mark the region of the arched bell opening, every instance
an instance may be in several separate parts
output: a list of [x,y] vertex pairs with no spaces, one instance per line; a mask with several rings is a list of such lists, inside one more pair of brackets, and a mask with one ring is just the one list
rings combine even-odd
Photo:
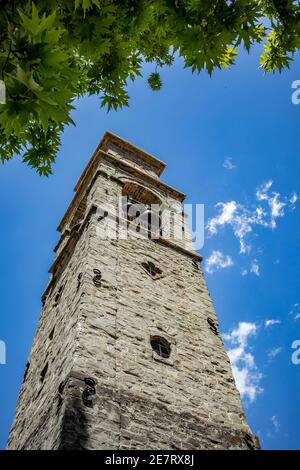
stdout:
[[161,230],[162,210],[163,210],[162,201],[157,195],[147,188],[136,183],[128,182],[124,184],[122,195],[122,208],[124,217],[135,224],[140,228],[143,228],[150,232],[160,234]]

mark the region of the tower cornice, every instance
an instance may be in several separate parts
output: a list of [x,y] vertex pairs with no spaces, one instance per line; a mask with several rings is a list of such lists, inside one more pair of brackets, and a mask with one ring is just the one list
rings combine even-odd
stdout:
[[141,159],[144,163],[150,163],[155,172],[156,176],[160,176],[166,167],[166,163],[160,160],[149,153],[111,132],[110,131],[106,131],[90,160],[84,171],[77,182],[74,188],[74,191],[77,192],[82,183],[90,169],[93,165],[95,158],[96,160],[97,155],[100,150],[106,153],[107,145],[109,141],[116,143],[119,147],[131,151]]
[[[168,192],[168,193],[181,202],[185,200],[186,196],[185,194],[177,190],[159,179],[140,169],[128,162],[114,155],[105,152],[101,147],[107,138],[112,136],[116,139],[119,139],[123,144],[127,143],[130,148],[135,151],[135,146],[118,137],[113,134],[106,132],[89,162],[81,177],[78,181],[74,189],[76,193],[58,227],[57,228],[58,232],[62,232],[71,212],[84,192],[85,187],[90,186],[89,182],[93,177],[96,171],[97,163],[102,159],[112,162],[119,167],[132,175],[140,177],[152,184],[154,186]],[[139,151],[144,153],[144,157],[160,163],[161,167],[161,171],[165,168],[165,164],[149,154],[138,149]]]

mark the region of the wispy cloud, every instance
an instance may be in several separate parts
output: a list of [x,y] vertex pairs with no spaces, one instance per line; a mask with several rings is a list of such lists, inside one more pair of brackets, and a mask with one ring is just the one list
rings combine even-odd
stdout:
[[289,206],[292,211],[296,208],[296,204],[299,198],[299,196],[294,192],[291,196],[289,200],[290,206]]
[[259,262],[257,259],[253,259],[249,267],[250,268],[242,268],[240,272],[243,277],[247,276],[247,275],[252,273],[259,277],[260,275],[260,267]]
[[236,168],[237,167],[233,164],[232,159],[233,158],[229,157],[225,159],[223,163],[223,167],[228,170],[232,170]]
[[257,326],[255,323],[243,322],[239,322],[238,326],[229,332],[223,335],[227,348],[227,352],[231,363],[236,385],[242,397],[252,402],[256,399],[257,395],[263,391],[260,385],[262,374],[258,371],[253,354],[249,351],[249,338],[257,333]]
[[280,430],[280,424],[278,420],[278,417],[276,416],[272,416],[271,420],[273,424],[275,432],[278,433]]
[[260,269],[259,264],[257,259],[254,259],[251,264],[250,271],[250,272],[255,274],[255,275],[259,277],[260,275]]
[[265,320],[265,328],[268,328],[281,323],[281,321],[276,319],[267,319],[269,320]]
[[289,313],[289,314],[293,316],[294,320],[299,320],[300,318],[300,304],[298,303],[294,303],[292,307]]
[[217,270],[228,268],[232,266],[233,266],[233,261],[231,257],[229,256],[224,255],[221,251],[215,250],[214,250],[210,256],[206,259],[205,266],[205,270],[210,274],[216,271]]
[[228,224],[233,226],[236,214],[238,208],[238,204],[234,201],[224,203],[220,202],[215,207],[220,208],[219,215],[213,218],[209,219],[207,226],[210,235],[216,235],[219,227],[222,227]]
[[267,438],[272,439],[273,439],[276,437],[275,435],[280,433],[281,436],[286,438],[287,436],[288,438],[288,434],[284,433],[282,433],[281,426],[281,425],[277,416],[275,416],[275,415],[271,417],[272,429],[272,431],[268,431],[266,434]]
[[273,359],[281,353],[283,349],[282,347],[277,347],[272,349],[271,349],[268,354],[268,357],[271,359]]
[[250,253],[251,246],[248,241],[249,235],[254,231],[256,227],[265,227],[274,230],[277,225],[277,219],[282,218],[285,214],[285,210],[287,206],[295,208],[298,197],[295,193],[289,197],[281,197],[280,193],[270,191],[273,183],[270,179],[257,188],[255,194],[257,203],[248,208],[244,205],[234,200],[226,202],[220,202],[215,205],[219,213],[210,219],[207,224],[207,229],[210,236],[216,235],[219,231],[227,226],[231,228],[235,237],[238,239],[240,247],[240,253]]
[[265,182],[257,188],[256,192],[256,196],[258,200],[268,200],[268,198],[267,194],[273,184],[273,181],[271,180]]
[[270,180],[263,184],[257,189],[256,193],[256,197],[258,201],[264,201],[268,204],[270,211],[270,227],[275,230],[276,226],[276,218],[284,216],[284,208],[287,203],[280,200],[280,193],[276,192],[272,192],[270,195],[270,190],[274,182]]
[[219,209],[219,213],[216,217],[209,219],[207,226],[208,232],[210,236],[217,234],[219,229],[226,226],[230,226],[232,229],[235,237],[239,240],[240,246],[240,253],[244,253],[249,251],[249,247],[245,241],[246,236],[253,230],[252,228],[255,223],[253,216],[245,207],[239,204],[235,201],[231,201],[226,203],[220,202],[215,206]]

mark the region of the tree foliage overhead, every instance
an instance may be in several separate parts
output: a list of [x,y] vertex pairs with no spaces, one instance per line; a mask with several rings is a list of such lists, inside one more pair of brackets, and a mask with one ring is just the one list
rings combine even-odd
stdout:
[[0,80],[4,81],[6,89],[6,104],[0,104],[0,157],[3,162],[16,154],[21,156],[24,162],[37,169],[40,174],[49,175],[60,144],[60,136],[65,126],[72,122],[70,114],[74,100],[84,94],[99,95],[100,104],[109,110],[128,105],[127,83],[140,75],[143,61],[154,63],[153,71],[147,80],[153,90],[159,90],[162,84],[158,69],[164,66],[171,66],[175,55],[182,56],[185,66],[196,72],[206,70],[210,75],[214,69],[230,67],[234,62],[238,46],[244,46],[248,51],[254,43],[264,41],[264,48],[261,58],[261,67],[267,72],[281,70],[288,65],[300,47],[300,6],[298,1],[287,0],[87,0],[2,0],[0,6]]

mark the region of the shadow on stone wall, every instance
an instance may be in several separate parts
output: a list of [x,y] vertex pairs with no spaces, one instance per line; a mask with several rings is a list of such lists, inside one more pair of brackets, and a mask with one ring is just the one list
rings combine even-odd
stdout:
[[75,397],[67,398],[64,408],[62,420],[61,432],[59,450],[83,450],[88,449],[89,434],[87,418],[85,414],[85,410],[81,400]]

